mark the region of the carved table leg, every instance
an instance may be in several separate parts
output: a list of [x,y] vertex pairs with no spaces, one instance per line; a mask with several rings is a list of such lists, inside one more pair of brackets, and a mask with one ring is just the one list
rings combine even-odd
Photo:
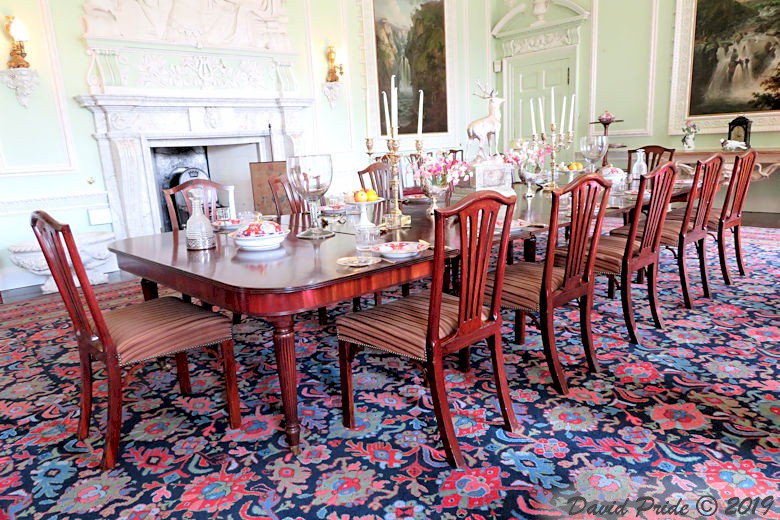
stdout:
[[523,251],[524,261],[529,262],[536,262],[536,245],[537,241],[535,235],[523,240]]
[[282,405],[285,418],[285,428],[287,441],[292,453],[300,454],[300,428],[297,407],[297,374],[295,354],[294,315],[282,316],[265,318],[273,325],[274,329],[273,337],[277,369],[282,396]]

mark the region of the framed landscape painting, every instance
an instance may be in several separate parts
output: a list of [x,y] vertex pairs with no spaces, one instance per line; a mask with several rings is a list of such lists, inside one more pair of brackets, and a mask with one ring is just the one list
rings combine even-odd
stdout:
[[[371,17],[373,44],[376,53],[366,63],[375,63],[377,92],[368,94],[371,106],[368,114],[377,113],[380,124],[380,133],[385,134],[385,118],[382,106],[382,91],[390,98],[391,78],[395,74],[398,88],[398,125],[400,134],[413,134],[417,133],[419,90],[424,92],[423,133],[448,133],[447,37],[445,23],[445,0],[369,0]],[[367,49],[372,46],[367,42]]]
[[677,0],[675,40],[669,133],[681,133],[686,120],[694,120],[704,133],[726,133],[729,122],[737,115],[745,115],[753,120],[753,131],[770,131],[780,129],[780,18],[776,0]]

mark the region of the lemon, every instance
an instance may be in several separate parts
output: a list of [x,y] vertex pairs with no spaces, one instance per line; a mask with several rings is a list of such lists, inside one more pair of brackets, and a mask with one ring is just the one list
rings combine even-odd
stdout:
[[370,189],[366,191],[367,199],[367,201],[374,201],[378,200],[378,195],[376,191],[372,189]]
[[358,190],[360,191],[356,191],[354,196],[355,202],[364,202],[368,201],[368,196],[367,192],[363,190]]

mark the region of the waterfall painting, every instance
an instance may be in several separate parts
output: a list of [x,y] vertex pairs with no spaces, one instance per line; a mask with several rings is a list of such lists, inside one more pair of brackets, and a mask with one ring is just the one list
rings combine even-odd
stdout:
[[669,127],[670,133],[680,133],[681,123],[692,118],[705,133],[725,133],[729,121],[737,114],[749,114],[756,131],[780,129],[780,6],[776,0],[677,0],[675,48]]
[[[423,120],[423,133],[446,133],[448,129],[445,16],[445,0],[373,0],[373,18],[376,49],[376,67],[379,94],[378,101],[382,103],[381,91],[385,91],[390,98],[391,78],[395,74],[398,88],[398,123],[400,135],[417,133],[419,89],[424,91]],[[381,130],[385,130],[385,114],[380,106]]]

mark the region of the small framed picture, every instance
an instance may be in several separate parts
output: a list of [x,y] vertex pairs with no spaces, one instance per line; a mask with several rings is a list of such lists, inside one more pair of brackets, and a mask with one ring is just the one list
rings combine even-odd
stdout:
[[743,142],[749,149],[750,145],[750,132],[752,121],[744,116],[740,116],[730,121],[728,127],[728,135],[727,139],[730,141]]

